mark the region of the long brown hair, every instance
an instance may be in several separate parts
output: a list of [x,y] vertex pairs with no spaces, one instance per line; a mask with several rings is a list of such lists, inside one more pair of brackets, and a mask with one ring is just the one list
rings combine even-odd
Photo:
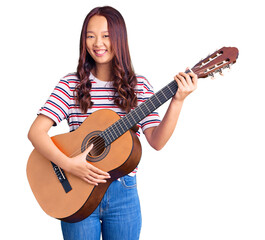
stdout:
[[96,15],[104,16],[107,21],[111,45],[114,55],[112,62],[113,86],[115,90],[114,95],[114,103],[128,113],[132,108],[137,106],[137,97],[134,90],[137,83],[137,80],[132,65],[129,51],[126,26],[123,17],[117,10],[109,6],[99,7],[95,8],[89,12],[84,21],[81,33],[80,42],[80,52],[79,61],[77,69],[77,75],[81,82],[76,87],[76,99],[83,113],[87,112],[88,108],[91,108],[93,104],[90,93],[91,85],[89,78],[91,70],[95,67],[95,62],[86,49],[86,33],[89,20]]

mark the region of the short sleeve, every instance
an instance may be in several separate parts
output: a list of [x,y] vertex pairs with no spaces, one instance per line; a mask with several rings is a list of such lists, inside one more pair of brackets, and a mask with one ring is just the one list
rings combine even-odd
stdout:
[[[138,105],[144,102],[148,99],[153,95],[154,95],[154,91],[152,86],[146,78],[141,76],[137,76],[137,80],[138,82],[137,87],[137,91]],[[139,123],[140,126],[143,132],[148,128],[158,126],[160,123],[161,122],[160,117],[157,111],[154,111],[142,120]]]
[[69,84],[67,80],[67,79],[62,78],[59,82],[53,91],[49,98],[44,105],[39,111],[38,114],[42,114],[50,118],[54,121],[56,125],[62,121],[63,120],[68,118],[70,105],[71,95]]

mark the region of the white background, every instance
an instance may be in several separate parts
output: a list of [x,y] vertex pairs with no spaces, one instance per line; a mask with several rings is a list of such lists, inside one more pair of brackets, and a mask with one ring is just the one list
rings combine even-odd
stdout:
[[[118,9],[124,17],[127,25],[131,55],[136,72],[147,77],[157,91],[171,81],[174,75],[188,66],[192,66],[211,52],[224,46],[236,46],[240,52],[238,61],[229,73],[215,80],[201,79],[197,90],[186,99],[176,130],[167,145],[159,153],[150,148],[142,135],[143,154],[138,173],[138,186],[141,202],[143,218],[141,240],[166,239],[191,240],[198,239],[208,240],[265,239],[265,205],[264,122],[264,51],[264,7],[261,0],[243,1],[222,0],[148,1],[97,0],[77,1],[59,0],[53,1],[13,0],[0,5],[1,42],[0,46],[1,68],[1,165],[0,183],[1,189],[1,223],[0,239],[62,239],[59,221],[47,216],[39,207],[29,187],[26,176],[26,165],[28,157],[33,148],[27,137],[28,129],[35,118],[38,110],[44,103],[61,77],[76,70],[79,48],[79,40],[82,23],[87,13],[96,6],[110,5]],[[65,122],[50,131],[52,135],[69,131]],[[168,105],[166,104],[158,110],[162,118]]]

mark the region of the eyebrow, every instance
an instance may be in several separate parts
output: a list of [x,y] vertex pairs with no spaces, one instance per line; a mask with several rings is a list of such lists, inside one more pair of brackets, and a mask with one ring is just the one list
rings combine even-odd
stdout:
[[[87,31],[87,33],[95,33],[92,31]],[[103,31],[100,33],[105,33],[110,31]]]

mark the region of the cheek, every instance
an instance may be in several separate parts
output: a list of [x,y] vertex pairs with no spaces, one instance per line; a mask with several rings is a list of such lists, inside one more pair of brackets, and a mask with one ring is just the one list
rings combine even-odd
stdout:
[[110,39],[109,39],[105,41],[105,45],[109,48],[108,49],[112,50],[112,45],[110,41]]
[[90,48],[91,50],[92,44],[90,39],[87,39],[86,42],[86,48],[89,49]]
[[109,49],[111,54],[112,54],[113,56],[114,52],[113,48],[110,42],[108,45],[108,49]]
[[86,41],[86,48],[87,52],[91,55],[91,50],[92,52],[91,48],[91,45],[89,45]]

